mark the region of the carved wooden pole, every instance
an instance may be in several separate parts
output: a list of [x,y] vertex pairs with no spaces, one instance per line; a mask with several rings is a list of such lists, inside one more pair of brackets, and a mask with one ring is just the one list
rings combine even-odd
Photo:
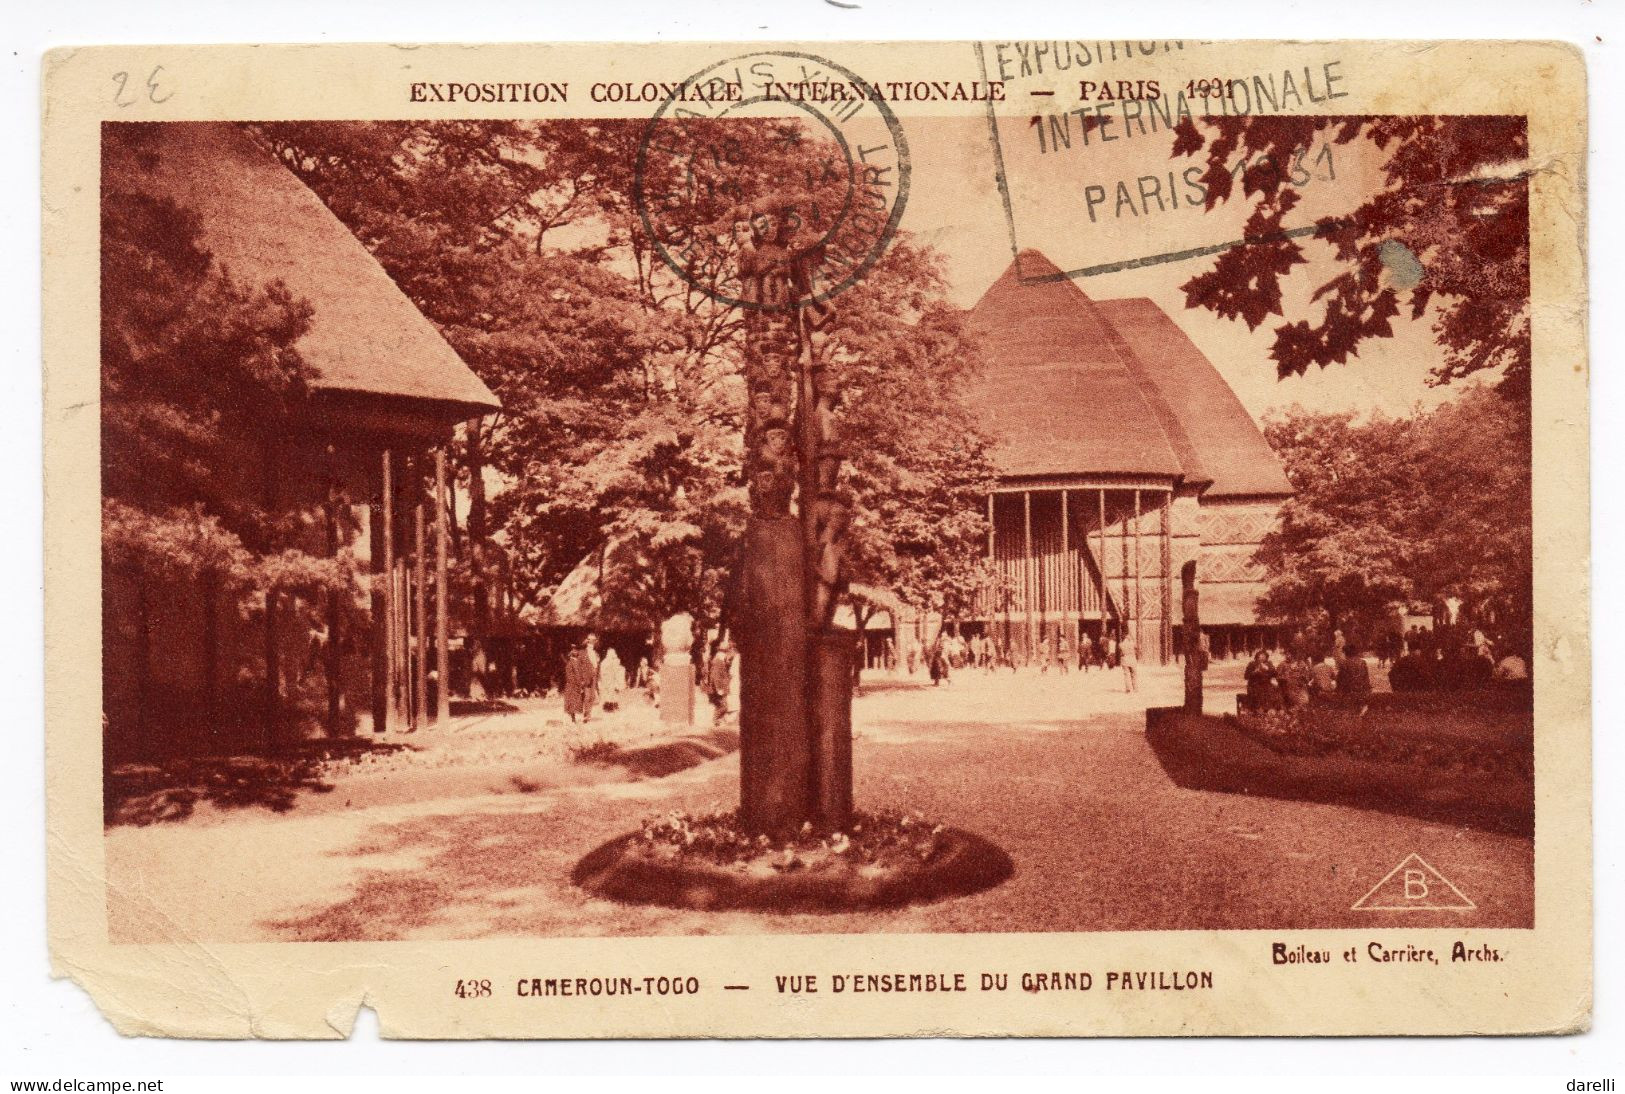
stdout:
[[851,636],[832,627],[836,605],[846,586],[843,551],[852,510],[839,488],[842,453],[836,416],[840,395],[833,375],[818,353],[812,314],[800,308],[797,329],[801,375],[802,507],[809,614],[809,713],[813,734],[814,822],[824,829],[841,830],[850,822],[852,807],[851,727],[854,644]]
[[1203,671],[1199,609],[1199,593],[1196,587],[1196,562],[1192,560],[1184,562],[1181,570],[1182,594],[1182,635],[1185,655],[1184,674],[1185,691],[1184,711],[1191,714],[1201,714],[1203,709]]
[[793,833],[809,822],[828,829],[844,828],[851,815],[850,713],[853,651],[849,636],[832,629],[835,607],[845,585],[842,551],[851,509],[838,488],[842,454],[835,419],[840,393],[815,344],[815,331],[828,310],[812,303],[807,258],[792,251],[784,218],[775,218],[773,238],[760,233],[741,264],[741,279],[747,304],[744,373],[747,395],[745,464],[750,500],[735,612],[741,676],[741,821],[748,830],[777,835]]
[[747,303],[743,370],[746,388],[745,469],[750,501],[737,586],[735,633],[740,653],[741,821],[746,830],[776,835],[793,833],[809,818],[812,798],[810,725],[807,715],[807,607],[803,531],[789,508],[801,471],[791,432],[792,401],[797,381],[798,320],[784,247],[760,240],[746,254],[740,273]]

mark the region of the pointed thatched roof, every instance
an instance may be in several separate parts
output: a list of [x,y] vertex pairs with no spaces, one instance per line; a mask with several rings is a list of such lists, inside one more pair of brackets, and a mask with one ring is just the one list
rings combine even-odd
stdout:
[[201,216],[204,244],[230,277],[255,285],[281,281],[296,297],[308,300],[314,309],[310,327],[296,347],[316,374],[313,385],[318,391],[382,396],[431,403],[451,419],[471,417],[500,408],[500,403],[358,240],[305,185],[237,124],[183,122],[144,125],[138,153],[122,141],[105,141],[108,177],[181,204]]
[[1212,480],[1203,496],[1286,495],[1293,493],[1277,457],[1230,386],[1203,353],[1154,301],[1144,298],[1099,301],[1097,306],[1156,393],[1169,409],[1177,426],[1170,429],[1181,436],[1182,460],[1188,460],[1185,477],[1189,481]]
[[1024,250],[972,309],[968,323],[981,342],[986,367],[970,401],[997,442],[995,456],[1002,474],[1012,477],[1071,475],[1141,475],[1207,485],[1209,495],[1286,495],[1292,492],[1271,449],[1224,379],[1179,328],[1149,299],[1095,302],[1038,251]]

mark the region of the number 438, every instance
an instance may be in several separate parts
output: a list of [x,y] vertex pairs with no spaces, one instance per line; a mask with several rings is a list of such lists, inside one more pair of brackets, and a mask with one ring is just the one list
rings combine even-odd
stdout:
[[468,980],[458,979],[453,993],[459,998],[482,998],[491,996],[491,981],[487,979],[472,979]]

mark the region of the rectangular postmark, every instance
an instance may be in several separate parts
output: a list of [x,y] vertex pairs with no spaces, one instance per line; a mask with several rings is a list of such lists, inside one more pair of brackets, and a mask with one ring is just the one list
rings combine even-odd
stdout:
[[1591,929],[1583,73],[1577,53],[1550,42],[1062,42],[91,48],[47,58],[45,151],[47,712],[52,958],[124,1032],[170,1036],[340,1038],[364,1003],[400,1038],[1564,1033],[1589,1024]]

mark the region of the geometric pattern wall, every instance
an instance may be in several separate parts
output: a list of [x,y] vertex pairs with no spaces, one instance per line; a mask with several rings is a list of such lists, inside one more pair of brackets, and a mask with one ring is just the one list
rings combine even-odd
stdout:
[[1199,535],[1203,545],[1259,544],[1268,533],[1274,530],[1278,516],[1278,502],[1258,502],[1231,504],[1208,502],[1201,507],[1199,519]]

